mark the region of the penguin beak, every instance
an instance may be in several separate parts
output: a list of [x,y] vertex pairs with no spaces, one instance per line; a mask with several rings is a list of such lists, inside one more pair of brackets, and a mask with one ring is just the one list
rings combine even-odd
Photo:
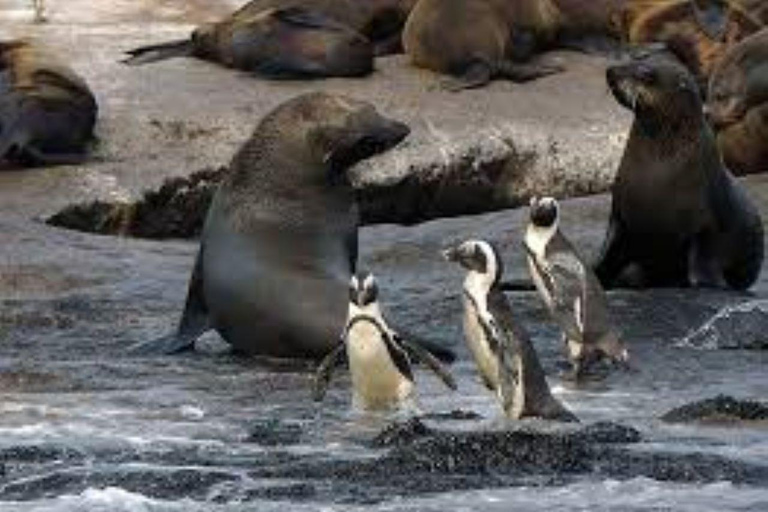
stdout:
[[447,261],[452,262],[458,261],[458,249],[455,247],[449,247],[451,248],[444,249],[441,253],[442,257]]

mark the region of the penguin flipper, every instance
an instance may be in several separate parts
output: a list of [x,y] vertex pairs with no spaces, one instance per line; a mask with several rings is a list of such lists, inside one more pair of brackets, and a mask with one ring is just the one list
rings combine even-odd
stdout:
[[313,388],[313,400],[317,402],[323,401],[332,377],[333,371],[336,367],[341,364],[343,358],[346,354],[344,340],[339,345],[332,350],[327,356],[325,356],[316,369]]
[[184,311],[176,333],[153,340],[138,343],[129,348],[130,352],[136,355],[167,355],[179,353],[193,348],[195,342],[200,336],[211,328],[207,305],[204,298],[203,265],[203,251],[201,246],[190,278]]
[[453,377],[438,359],[422,346],[402,339],[399,335],[395,334],[393,339],[404,347],[408,353],[416,362],[420,362],[424,364],[436,374],[443,382],[446,386],[453,390],[457,390],[457,385]]
[[427,340],[419,336],[413,335],[412,333],[400,331],[397,335],[400,338],[404,338],[409,340],[409,345],[414,346],[418,346],[420,349],[428,351],[431,355],[437,358],[440,362],[450,364],[454,362],[456,358],[454,351],[448,348],[442,346],[438,343],[433,341]]

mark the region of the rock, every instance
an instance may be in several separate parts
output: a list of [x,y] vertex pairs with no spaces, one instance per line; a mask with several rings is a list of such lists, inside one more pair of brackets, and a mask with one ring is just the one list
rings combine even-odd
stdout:
[[713,398],[695,402],[673,409],[662,416],[660,420],[671,423],[686,423],[693,422],[716,423],[726,423],[760,421],[768,421],[768,405],[754,401],[737,399],[730,396],[720,395]]
[[158,239],[169,238],[194,238],[201,232],[207,211],[214,193],[227,169],[223,167],[216,169],[206,169],[193,173],[192,176],[168,179],[158,189],[144,192],[142,198],[134,202],[118,201],[114,202],[96,201],[70,205],[45,220],[48,225],[94,233]]
[[251,429],[246,441],[260,444],[266,446],[289,445],[297,444],[301,441],[303,433],[301,426],[295,423],[284,422],[278,419],[268,419],[257,422]]
[[761,299],[750,301],[735,305],[729,305],[724,307],[702,325],[685,336],[678,344],[684,346],[712,349],[768,349],[768,300]]
[[434,431],[428,427],[418,418],[412,418],[404,422],[397,422],[390,425],[380,432],[372,441],[372,446],[381,448],[386,447],[401,446],[409,444],[420,438],[433,434]]
[[[581,196],[606,191],[613,180],[613,168],[605,164],[595,164],[597,170],[574,173],[561,158],[557,144],[545,139],[521,147],[511,138],[503,138],[495,133],[476,133],[466,139],[456,138],[450,143],[416,144],[397,149],[358,164],[351,172],[352,183],[360,192],[361,221],[364,225],[390,223],[409,225],[438,218],[489,212],[525,204],[531,195],[544,194],[565,197]],[[187,177],[167,179],[157,190],[147,190],[138,201],[94,201],[70,205],[46,219],[48,224],[87,232],[133,236],[145,238],[191,238],[199,235],[211,199],[227,168],[222,167],[218,169],[204,169]]]

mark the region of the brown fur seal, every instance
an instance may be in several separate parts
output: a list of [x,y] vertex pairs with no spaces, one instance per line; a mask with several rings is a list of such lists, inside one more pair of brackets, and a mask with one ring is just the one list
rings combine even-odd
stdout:
[[130,57],[123,62],[136,65],[179,56],[191,56],[219,63],[232,68],[251,71],[264,76],[279,78],[304,78],[334,76],[361,76],[369,74],[373,69],[373,51],[369,40],[348,26],[318,11],[298,6],[258,8],[249,8],[249,4],[221,22],[201,26],[193,32],[190,39],[142,47],[129,51]]
[[560,71],[560,67],[518,62],[530,58],[539,40],[548,39],[556,28],[554,20],[557,14],[556,8],[549,0],[541,2],[506,0],[418,0],[403,29],[403,46],[412,63],[416,66],[451,75],[458,78],[446,83],[447,88],[455,90],[485,86],[493,78],[505,78],[515,81],[527,81]]
[[246,4],[233,14],[234,17],[252,16],[266,9],[270,9],[294,7],[318,13],[343,24],[366,37],[373,44],[375,55],[383,55],[401,51],[401,32],[407,18],[417,0],[254,0]]
[[766,22],[762,20],[757,4],[741,0],[628,0],[624,6],[621,18],[625,40],[632,44],[642,44],[652,42],[666,42],[684,62],[695,75],[700,86],[705,90],[708,78],[719,60],[729,48],[745,37],[759,30]]
[[613,187],[612,209],[608,231],[596,272],[604,287],[616,285],[621,272],[634,265],[640,286],[686,286],[690,285],[727,286],[737,289],[748,289],[758,277],[763,261],[763,226],[759,213],[740,185],[723,165],[712,131],[704,119],[700,95],[693,77],[677,58],[664,51],[639,53],[631,63],[611,66],[607,72],[608,83],[618,102],[636,114]]
[[0,41],[0,159],[24,165],[71,163],[82,160],[93,137],[93,130],[97,115],[97,102],[85,81],[66,66],[32,43],[22,40]]
[[184,312],[176,334],[136,346],[137,353],[172,353],[191,348],[198,337],[213,328],[238,352],[285,358],[321,358],[337,346],[347,314],[349,280],[356,268],[358,217],[354,193],[345,174],[352,164],[393,147],[409,134],[408,126],[382,116],[369,104],[338,95],[311,93],[289,100],[267,115],[235,157],[210,207],[201,238],[200,248],[191,278]]
[[717,134],[717,138],[725,163],[738,175],[768,171],[768,29],[764,29],[740,42],[729,51],[715,70],[710,81],[706,108],[708,117]]

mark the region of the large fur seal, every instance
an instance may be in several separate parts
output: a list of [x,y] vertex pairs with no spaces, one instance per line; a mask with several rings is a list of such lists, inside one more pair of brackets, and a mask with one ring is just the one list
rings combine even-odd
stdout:
[[444,83],[448,89],[457,90],[484,86],[494,78],[505,78],[515,81],[527,81],[560,71],[561,67],[521,62],[529,59],[537,47],[538,41],[552,38],[548,33],[555,30],[556,9],[550,1],[539,2],[496,0],[418,0],[403,29],[403,46],[412,63],[416,66],[451,75],[458,78]]
[[717,140],[725,162],[738,175],[768,171],[768,29],[764,29],[740,42],[728,52],[713,73],[709,85],[706,108],[708,118],[717,134]]
[[370,104],[335,95],[314,92],[287,101],[265,117],[236,156],[209,209],[190,283],[185,309],[176,334],[134,348],[138,353],[171,353],[190,348],[199,336],[213,327],[237,351],[260,355],[291,358],[320,358],[337,346],[344,327],[348,302],[348,282],[356,267],[358,218],[354,194],[345,173],[352,164],[393,147],[409,134],[408,126],[381,116]]
[[713,134],[704,118],[699,91],[693,77],[677,58],[664,51],[649,51],[639,55],[630,63],[612,66],[607,71],[608,84],[619,103],[634,111],[635,117],[613,188],[612,210],[608,231],[596,272],[604,287],[616,285],[620,274],[632,264],[639,273],[639,284],[645,286],[725,285],[737,289],[746,289],[758,278],[763,259],[763,227],[759,213],[742,188],[723,165]]
[[82,160],[93,137],[93,131],[98,109],[94,96],[83,79],[37,45],[25,40],[0,41],[0,161],[5,160],[24,165],[71,163]]
[[128,52],[130,56],[124,63],[136,65],[178,56],[191,56],[219,63],[229,67],[253,72],[265,76],[279,78],[303,78],[337,76],[361,76],[369,74],[373,69],[373,49],[368,39],[347,25],[318,11],[299,6],[265,7],[258,3],[248,4],[223,21],[198,27],[188,39],[137,48]]

